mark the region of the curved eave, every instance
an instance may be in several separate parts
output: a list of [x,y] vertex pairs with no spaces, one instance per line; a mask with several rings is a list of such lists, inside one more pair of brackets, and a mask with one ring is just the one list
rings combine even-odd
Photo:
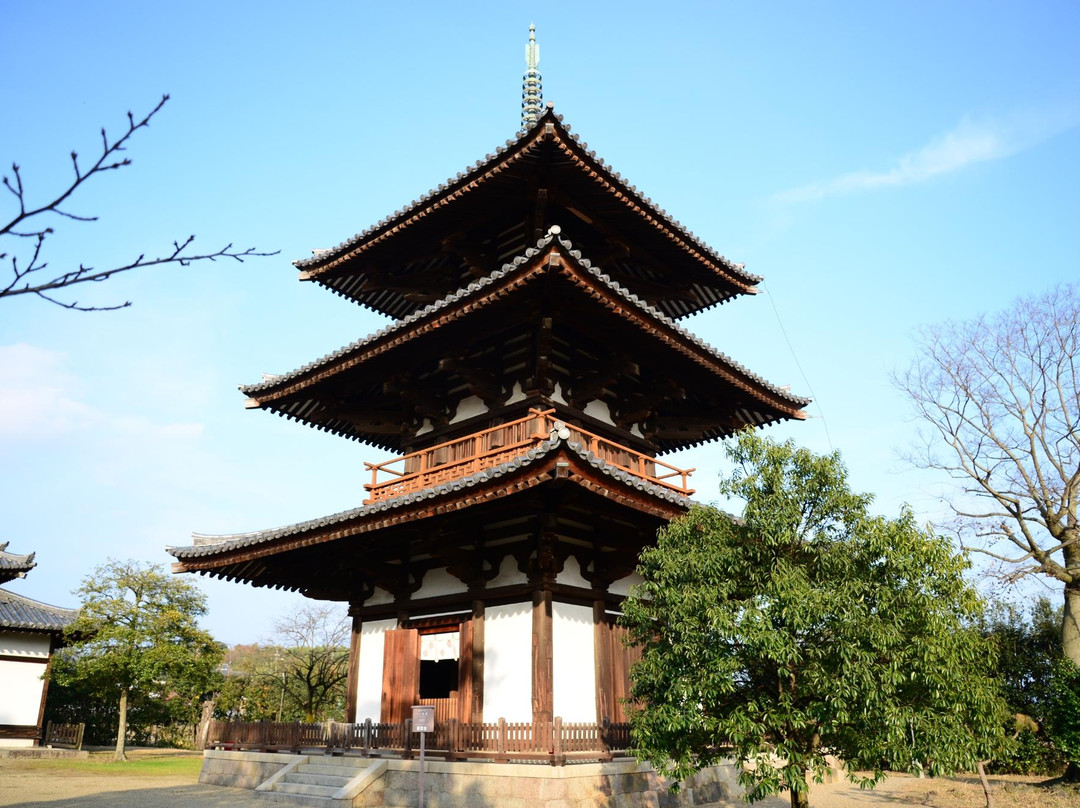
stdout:
[[24,576],[36,566],[35,553],[23,554],[16,554],[7,552],[8,542],[2,542],[0,546],[0,583],[4,583]]
[[266,531],[215,537],[195,534],[192,546],[165,548],[178,561],[171,566],[174,573],[197,572],[230,580],[297,590],[304,587],[285,580],[265,581],[265,558],[382,530],[435,514],[444,515],[512,495],[557,479],[564,479],[618,503],[666,520],[688,509],[692,503],[688,497],[636,477],[605,463],[577,444],[554,437],[513,460],[471,476],[403,496],[320,518]]
[[345,419],[318,420],[313,416],[321,410],[321,401],[315,397],[300,397],[301,393],[374,357],[434,331],[448,322],[478,308],[547,268],[548,256],[557,255],[564,276],[615,313],[627,319],[750,398],[753,403],[737,408],[735,424],[718,421],[717,425],[681,439],[667,439],[656,444],[661,452],[674,451],[725,437],[744,426],[760,427],[786,419],[804,420],[808,398],[795,396],[763,379],[685,329],[598,270],[565,240],[547,236],[533,249],[496,272],[406,318],[299,369],[269,381],[240,388],[249,398],[249,406],[267,409],[326,431],[389,450],[397,449],[396,442],[373,433],[354,430]]
[[719,285],[697,285],[694,291],[699,301],[694,304],[675,299],[662,304],[668,316],[679,318],[708,309],[740,294],[753,294],[761,278],[745,271],[743,267],[716,252],[624,180],[618,172],[612,172],[597,155],[562,123],[562,118],[549,108],[534,126],[465,171],[371,227],[331,249],[321,251],[311,258],[294,261],[303,279],[315,281],[326,288],[376,311],[397,317],[404,315],[399,296],[389,292],[358,294],[358,281],[346,281],[339,276],[348,263],[389,240],[397,238],[423,220],[473,194],[486,183],[549,144],[560,151],[565,159],[576,166],[610,200],[617,203],[637,219],[637,227],[651,232],[661,241],[672,246],[713,277]]

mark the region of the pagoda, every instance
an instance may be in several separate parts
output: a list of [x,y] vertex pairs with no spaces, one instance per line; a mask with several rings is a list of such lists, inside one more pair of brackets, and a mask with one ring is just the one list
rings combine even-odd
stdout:
[[689,473],[660,459],[661,455],[786,419],[803,419],[807,400],[771,384],[680,327],[679,320],[754,290],[760,279],[710,249],[591,151],[541,97],[536,41],[530,33],[519,134],[485,158],[346,242],[296,262],[301,278],[391,318],[391,325],[300,368],[242,388],[250,406],[393,453],[394,458],[364,463],[370,478],[362,504],[341,513],[250,534],[193,537],[191,546],[169,548],[177,571],[297,591],[313,598],[347,602],[353,620],[346,719],[403,723],[412,704],[435,704],[437,721],[481,722],[621,722],[632,652],[622,646],[616,618],[633,583],[638,555],[664,523],[690,507]]

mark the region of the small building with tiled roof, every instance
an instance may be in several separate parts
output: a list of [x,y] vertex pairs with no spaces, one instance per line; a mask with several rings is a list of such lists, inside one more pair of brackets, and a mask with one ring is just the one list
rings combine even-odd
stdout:
[[[346,720],[402,725],[412,705],[433,705],[437,724],[468,727],[502,720],[528,726],[534,744],[547,751],[555,719],[594,727],[589,756],[604,754],[603,728],[622,724],[633,650],[622,646],[618,612],[636,578],[637,557],[663,524],[691,507],[689,474],[658,456],[789,419],[804,419],[807,399],[775,386],[687,331],[677,321],[753,291],[760,279],[705,245],[582,144],[550,106],[538,113],[531,103],[521,133],[465,171],[360,234],[297,264],[301,277],[394,319],[388,326],[303,367],[241,388],[247,405],[398,454],[394,459],[364,464],[371,475],[364,502],[340,513],[274,529],[224,536],[194,535],[191,545],[171,547],[175,569],[347,603],[353,619]],[[481,754],[485,729],[438,735],[439,742],[466,745],[450,754]]]
[[[36,745],[40,740],[51,658],[63,631],[77,616],[77,610],[57,607],[22,596],[0,587],[0,747],[24,747]],[[36,566],[33,553],[23,555],[9,554],[6,542],[0,545],[0,583],[6,583],[24,576]]]

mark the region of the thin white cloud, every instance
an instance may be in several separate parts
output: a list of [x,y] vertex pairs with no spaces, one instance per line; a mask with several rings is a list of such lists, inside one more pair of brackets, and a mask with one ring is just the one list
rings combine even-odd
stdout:
[[167,422],[159,423],[141,415],[106,413],[82,401],[83,385],[79,377],[67,369],[66,354],[23,343],[12,345],[0,345],[0,450],[6,444],[33,443],[62,438],[67,441],[87,439],[110,444],[110,454],[127,445],[138,453],[145,454],[152,448],[189,444],[200,440],[204,430],[202,423]]
[[918,184],[982,163],[1005,158],[1039,144],[1080,124],[1080,109],[1069,105],[1016,114],[1007,119],[978,121],[965,118],[958,126],[921,148],[900,157],[893,168],[882,171],[858,171],[781,192],[774,196],[775,201],[788,204],[813,201],[826,197]]
[[79,383],[77,378],[64,369],[64,354],[22,343],[12,345],[0,345],[0,439],[32,441],[56,437],[84,426],[95,417],[91,408],[77,400]]

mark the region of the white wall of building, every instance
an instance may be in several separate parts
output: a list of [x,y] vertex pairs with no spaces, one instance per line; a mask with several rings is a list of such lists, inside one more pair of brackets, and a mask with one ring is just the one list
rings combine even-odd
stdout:
[[643,582],[643,580],[637,572],[634,572],[629,575],[614,582],[609,586],[609,592],[616,595],[624,596],[628,596],[631,587],[635,585]]
[[484,622],[484,699],[483,722],[496,722],[500,717],[510,722],[530,722],[532,718],[531,656],[532,652],[532,603],[520,603],[485,608]]
[[425,573],[420,589],[410,597],[414,599],[420,599],[467,592],[469,587],[463,582],[444,569],[432,569]]
[[586,405],[583,411],[585,414],[611,425],[615,425],[610,412],[610,408],[608,404],[601,400],[592,400]]
[[493,588],[520,584],[528,582],[527,575],[518,569],[516,559],[511,555],[507,555],[501,562],[499,571],[495,578],[487,583],[487,588]]
[[447,423],[452,424],[478,416],[488,411],[487,407],[481,399],[475,395],[471,395],[459,401],[454,415]]
[[47,668],[47,661],[28,661],[0,660],[0,724],[23,725],[37,725],[42,693],[45,683],[42,678]]
[[[50,645],[50,635],[18,632],[0,632],[0,657],[5,656],[18,658],[0,660],[0,724],[24,726],[33,726],[37,724],[42,695],[45,684],[43,677],[47,669]],[[31,739],[2,739],[0,747],[10,748],[34,746]]]
[[0,632],[0,656],[24,656],[41,658],[47,661],[49,655],[50,639],[49,635],[19,632]]
[[396,628],[397,622],[394,618],[363,623],[361,629],[359,662],[357,676],[357,706],[356,719],[361,722],[368,717],[375,722],[380,721],[381,707],[385,632]]
[[373,594],[363,602],[363,606],[384,605],[394,602],[394,596],[388,591],[379,587],[374,587]]
[[595,683],[594,634],[592,607],[555,602],[552,604],[553,704],[553,715],[561,718],[566,722],[596,722]]
[[571,556],[566,559],[563,570],[557,576],[557,583],[561,585],[579,587],[587,589],[591,589],[591,584],[581,574],[581,570],[580,565],[576,557]]

